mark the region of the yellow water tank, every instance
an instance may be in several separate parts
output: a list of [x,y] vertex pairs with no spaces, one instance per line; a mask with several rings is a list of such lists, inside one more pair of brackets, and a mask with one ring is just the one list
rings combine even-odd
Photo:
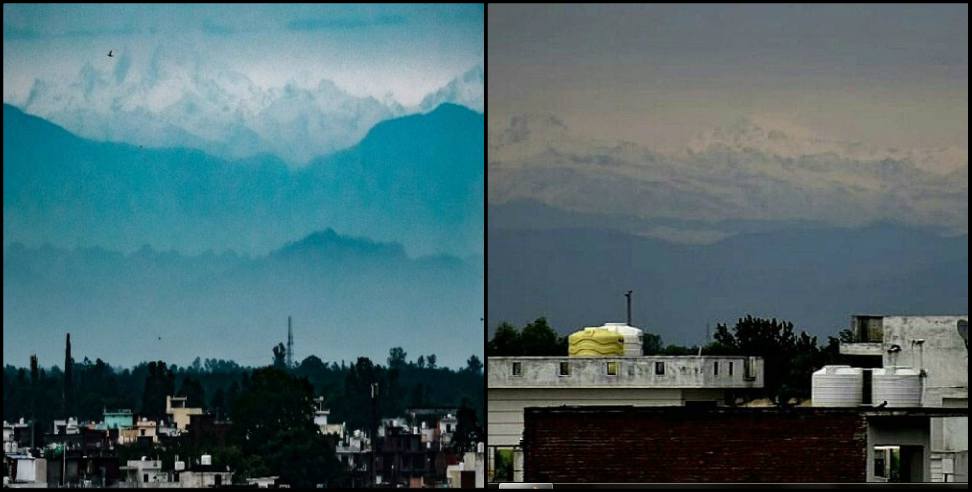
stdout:
[[568,355],[573,356],[603,357],[604,356],[624,356],[624,336],[614,331],[605,329],[588,327],[580,331],[575,332],[568,337],[569,346]]

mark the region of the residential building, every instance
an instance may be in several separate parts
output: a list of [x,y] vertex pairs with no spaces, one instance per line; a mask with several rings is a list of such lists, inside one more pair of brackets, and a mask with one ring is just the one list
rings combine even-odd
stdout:
[[763,361],[760,357],[738,356],[641,356],[641,335],[640,329],[622,324],[608,324],[601,327],[590,327],[573,334],[569,352],[576,355],[550,356],[489,357],[487,365],[488,410],[489,478],[493,476],[497,453],[514,451],[514,470],[520,458],[516,449],[520,446],[523,430],[524,409],[528,407],[555,407],[565,405],[681,406],[698,402],[718,404],[726,401],[732,391],[763,387]]
[[[948,316],[905,316],[855,315],[851,320],[852,341],[840,343],[840,353],[863,361],[866,367],[900,368],[907,367],[918,371],[920,375],[922,407],[968,408],[968,315]],[[931,418],[927,476],[934,482],[968,482],[968,416]],[[870,450],[868,481],[886,481],[876,464],[895,442],[885,442]]]
[[203,414],[203,409],[198,407],[187,407],[187,397],[178,397],[166,396],[166,414],[171,416],[173,422],[178,431],[185,431],[190,422],[191,415],[199,415]]

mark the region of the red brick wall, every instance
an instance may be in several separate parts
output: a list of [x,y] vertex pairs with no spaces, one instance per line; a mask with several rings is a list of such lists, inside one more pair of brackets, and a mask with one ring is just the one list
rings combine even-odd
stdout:
[[525,482],[863,482],[866,478],[866,422],[863,416],[851,410],[794,409],[786,411],[774,409],[688,409],[684,407],[652,408],[613,407],[591,408],[566,407],[562,408],[530,408],[525,411],[524,450]]

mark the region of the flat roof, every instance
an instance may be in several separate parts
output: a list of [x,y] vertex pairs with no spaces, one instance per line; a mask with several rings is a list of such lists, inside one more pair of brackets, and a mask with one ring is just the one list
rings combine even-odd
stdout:
[[590,414],[633,413],[653,415],[762,415],[779,414],[857,414],[868,417],[874,416],[905,417],[957,417],[968,416],[968,408],[917,407],[897,408],[853,407],[739,407],[717,406],[642,406],[620,405],[576,406],[563,405],[556,407],[525,407],[524,414]]

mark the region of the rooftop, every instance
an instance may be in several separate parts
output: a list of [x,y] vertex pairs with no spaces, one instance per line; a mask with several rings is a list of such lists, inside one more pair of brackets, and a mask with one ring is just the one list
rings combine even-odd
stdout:
[[704,356],[631,356],[585,357],[554,356],[544,357],[489,357],[487,366],[488,388],[607,388],[614,387],[637,388],[758,388],[763,386],[763,359],[758,357],[736,356]]

